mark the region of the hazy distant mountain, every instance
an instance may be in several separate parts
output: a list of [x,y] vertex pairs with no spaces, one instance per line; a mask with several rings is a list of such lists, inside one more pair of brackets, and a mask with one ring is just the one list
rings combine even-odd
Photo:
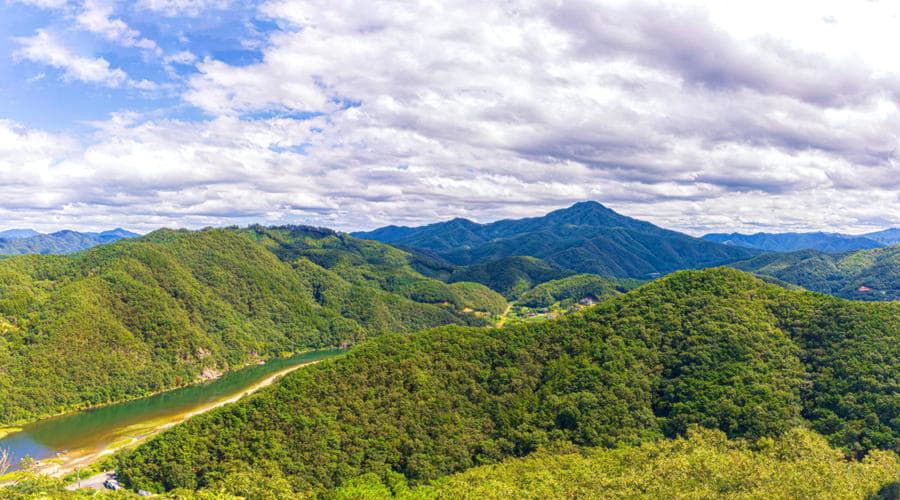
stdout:
[[650,223],[621,215],[597,202],[587,201],[539,217],[480,224],[462,218],[415,228],[390,226],[369,232],[354,233],[355,236],[406,247],[426,249],[457,265],[469,265],[502,257],[519,256],[537,257],[561,268],[610,276],[640,278],[646,278],[680,269],[715,266],[758,255],[757,250],[701,240],[684,234],[660,228]]
[[26,238],[42,234],[31,229],[10,229],[8,230],[0,231],[0,239],[17,239]]
[[839,253],[856,250],[878,248],[885,245],[878,241],[864,236],[856,236],[833,233],[816,232],[812,233],[761,233],[748,235],[739,233],[714,233],[703,236],[704,240],[730,245],[776,252],[789,252],[810,249],[831,253]]
[[861,236],[877,241],[886,245],[891,245],[900,243],[900,228],[891,228],[885,230],[866,234]]
[[[97,233],[93,232],[81,232],[65,230],[49,234],[36,233],[30,236],[8,237],[0,238],[0,254],[66,254],[81,251],[102,244],[111,243],[122,239],[138,237],[141,235],[117,227],[117,229]],[[13,235],[20,234],[25,235],[28,230],[13,230]]]

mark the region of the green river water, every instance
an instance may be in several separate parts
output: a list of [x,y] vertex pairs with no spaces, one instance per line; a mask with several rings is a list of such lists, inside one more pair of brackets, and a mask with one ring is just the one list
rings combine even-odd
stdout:
[[182,415],[204,409],[211,405],[238,395],[278,372],[297,366],[336,356],[345,351],[338,350],[322,350],[291,357],[271,360],[264,364],[256,365],[228,373],[213,381],[182,388],[145,398],[69,414],[40,421],[24,426],[22,430],[11,434],[0,440],[0,449],[8,449],[14,458],[14,464],[27,455],[37,460],[51,458],[61,453],[82,455],[103,450],[112,444],[130,438],[136,438],[147,432],[146,423],[164,422]]

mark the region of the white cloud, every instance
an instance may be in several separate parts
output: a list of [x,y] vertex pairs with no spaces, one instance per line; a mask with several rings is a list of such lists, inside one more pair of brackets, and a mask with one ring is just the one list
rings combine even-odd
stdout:
[[192,64],[197,60],[197,56],[189,51],[185,50],[169,55],[164,58],[164,63],[173,63],[185,65]]
[[76,15],[76,20],[79,26],[87,30],[100,35],[109,40],[126,47],[134,47],[157,52],[161,51],[154,41],[141,37],[139,32],[131,28],[121,19],[113,18],[113,3],[108,0],[85,0],[81,12]]
[[213,9],[224,9],[230,6],[232,2],[229,0],[138,0],[136,7],[158,12],[171,17],[182,15],[193,16],[197,16],[205,11]]
[[[417,224],[459,216],[481,220],[534,215],[583,199],[595,199],[633,216],[681,230],[794,229],[864,230],[900,222],[900,121],[898,64],[876,42],[896,39],[885,2],[849,10],[832,1],[805,8],[765,0],[751,5],[729,0],[707,4],[584,1],[422,2],[331,0],[276,0],[263,6],[264,14],[296,29],[270,35],[260,63],[238,66],[184,52],[164,57],[164,64],[197,64],[183,99],[211,115],[207,122],[168,121],[122,114],[100,124],[92,145],[65,156],[41,185],[42,210],[22,208],[0,216],[33,221],[43,213],[58,221],[100,224],[113,219],[143,230],[156,226],[296,220],[354,230],[389,223]],[[190,15],[223,3],[144,0],[138,5],[169,15]],[[311,120],[296,119],[303,112],[322,113]],[[839,23],[822,23],[824,15],[833,15]]]
[[116,88],[125,86],[144,91],[156,91],[167,87],[158,83],[143,79],[139,80],[130,79],[123,69],[111,67],[108,61],[100,57],[93,58],[77,55],[62,43],[58,38],[48,31],[41,29],[32,37],[23,37],[13,39],[22,46],[14,53],[17,58],[48,65],[63,70],[63,78],[68,81],[74,80]]
[[52,34],[45,30],[38,30],[36,36],[15,39],[22,46],[16,53],[17,57],[40,63],[46,64],[62,70],[66,79],[99,84],[110,87],[119,87],[128,81],[128,76],[123,70],[116,68],[111,68],[109,62],[102,58],[93,58],[78,56],[63,45]]

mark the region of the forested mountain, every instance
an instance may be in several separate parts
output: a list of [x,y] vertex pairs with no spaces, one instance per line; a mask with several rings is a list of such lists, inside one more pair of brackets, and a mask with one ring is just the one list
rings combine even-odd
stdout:
[[110,243],[128,238],[134,238],[140,235],[119,228],[98,233],[87,233],[65,230],[50,234],[42,234],[29,230],[12,230],[8,232],[0,233],[0,254],[14,255],[29,254],[68,254],[88,249],[98,245]]
[[503,257],[478,264],[457,267],[447,279],[451,282],[467,281],[480,283],[500,293],[509,298],[514,297],[530,289],[539,284],[574,274],[574,272],[565,270],[533,257]]
[[204,371],[214,373],[284,352],[354,342],[389,332],[409,332],[443,324],[483,325],[507,307],[503,297],[481,285],[472,283],[448,284],[420,275],[409,265],[416,257],[385,245],[312,228],[215,229],[198,232],[161,230],[142,238],[97,247],[79,254],[62,256],[27,255],[0,260],[0,424],[25,420],[73,408],[136,397],[196,380]]
[[724,244],[757,249],[772,252],[787,252],[811,249],[831,253],[838,253],[863,249],[872,249],[884,246],[881,242],[862,236],[855,236],[833,233],[816,232],[814,233],[758,233],[749,235],[737,233],[713,233],[705,235],[702,239]]
[[[732,269],[679,272],[582,312],[557,320],[492,329],[444,327],[413,335],[386,335],[360,345],[345,356],[286,376],[279,384],[235,404],[198,417],[159,436],[120,459],[118,473],[130,486],[158,490],[182,487],[245,494],[264,488],[306,494],[352,484],[353,479],[369,472],[393,485],[418,484],[474,467],[530,454],[549,447],[630,445],[683,435],[694,424],[720,430],[729,438],[761,439],[805,425],[824,435],[832,445],[857,458],[874,449],[900,450],[900,402],[896,395],[900,371],[900,304],[850,302],[818,294],[788,291]],[[703,456],[712,461],[698,482],[722,472],[725,453],[735,474],[750,466],[740,453],[764,453],[760,467],[772,472],[780,459],[791,474],[809,473],[809,466],[788,464],[793,458],[841,467],[830,450],[806,457],[803,450],[820,450],[820,444],[797,448],[798,440],[762,441],[757,447],[729,452],[730,445],[720,440]],[[875,489],[881,480],[891,477],[897,460],[883,454],[872,459],[873,470],[852,471],[845,462],[844,474],[863,474],[853,481],[837,478],[845,488]],[[583,456],[604,463],[630,453],[639,461],[669,460],[666,443],[658,454],[645,455],[651,448]],[[547,469],[538,483],[565,476],[565,461],[523,462],[524,475],[534,462]],[[686,455],[680,463],[697,463],[689,445],[676,444]],[[472,471],[473,491],[484,486],[482,474]],[[436,484],[460,489],[460,481]],[[511,484],[504,474],[497,486]],[[571,473],[585,470],[579,462]]]
[[415,228],[391,226],[368,232],[354,233],[359,237],[406,247],[426,249],[457,265],[480,263],[501,257],[528,256],[540,258],[560,268],[609,276],[639,278],[647,278],[681,269],[709,267],[748,258],[758,254],[757,250],[714,243],[660,228],[650,223],[623,216],[595,202],[580,202],[569,208],[555,211],[543,217],[499,221],[488,224],[479,224],[462,219]]
[[852,252],[835,255],[810,250],[790,253],[762,255],[749,260],[732,264],[735,268],[754,273],[773,277],[815,291],[855,300],[900,300],[900,245],[896,245],[877,249]]

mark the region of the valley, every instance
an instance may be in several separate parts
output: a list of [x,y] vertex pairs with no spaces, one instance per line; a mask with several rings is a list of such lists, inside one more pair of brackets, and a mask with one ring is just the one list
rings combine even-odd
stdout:
[[[191,496],[441,497],[494,489],[528,497],[515,484],[538,466],[545,471],[528,489],[535,495],[591,495],[598,488],[648,488],[630,462],[653,448],[658,471],[695,458],[694,449],[723,464],[738,457],[750,464],[746,470],[717,469],[719,481],[752,496],[790,490],[812,495],[842,488],[852,496],[889,487],[900,445],[895,386],[900,377],[900,312],[886,292],[867,305],[803,291],[808,289],[856,299],[858,282],[877,287],[894,282],[894,247],[833,254],[815,251],[768,253],[698,240],[621,216],[590,202],[534,219],[501,222],[500,229],[480,229],[459,221],[426,229],[435,238],[419,247],[366,240],[320,227],[286,226],[160,231],[68,255],[23,255],[0,260],[0,446],[40,460],[29,472],[13,471],[9,492],[28,488],[70,496],[59,479],[81,468],[93,473],[112,468],[128,489]],[[563,265],[570,250],[627,268],[653,271],[596,274]],[[574,234],[618,234],[627,227],[629,244],[608,255],[600,240],[573,239]],[[658,492],[709,492],[696,485],[696,467]],[[795,471],[769,488],[747,481],[746,474],[766,475],[778,470]],[[815,463],[762,451],[800,446],[819,457]],[[285,358],[286,353],[339,347],[351,349],[328,363],[306,366],[339,353],[327,350]],[[408,243],[419,230],[398,228],[376,234]],[[506,251],[479,254],[470,234],[494,234],[484,247]],[[587,472],[598,467],[617,479],[600,484]],[[815,488],[800,481],[814,469],[823,475]],[[470,249],[461,265],[457,243]],[[732,266],[691,270],[711,262]],[[707,248],[715,256],[689,257]]]

